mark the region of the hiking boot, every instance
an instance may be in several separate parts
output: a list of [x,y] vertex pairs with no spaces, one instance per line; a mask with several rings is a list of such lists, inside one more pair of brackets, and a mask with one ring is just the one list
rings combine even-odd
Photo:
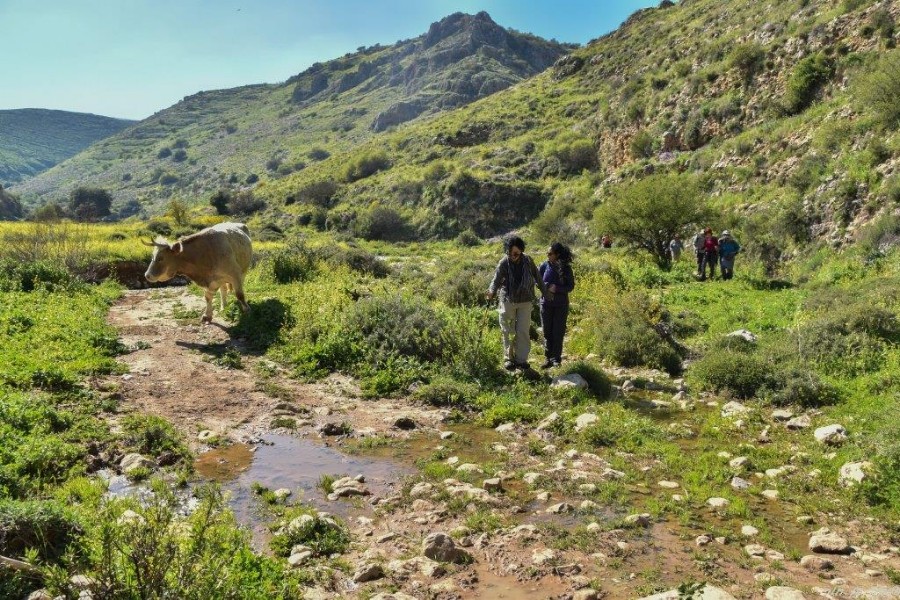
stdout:
[[515,370],[516,366],[517,366],[515,362],[511,360],[508,359],[504,361],[504,368],[507,370],[511,371]]
[[541,365],[540,369],[548,369],[553,367],[556,363],[552,359],[548,359]]

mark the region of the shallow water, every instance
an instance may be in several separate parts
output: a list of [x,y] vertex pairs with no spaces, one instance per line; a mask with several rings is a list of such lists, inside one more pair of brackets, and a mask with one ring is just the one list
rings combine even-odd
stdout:
[[252,490],[252,484],[256,483],[271,490],[285,488],[293,491],[288,501],[292,503],[302,501],[322,510],[345,517],[372,513],[371,507],[365,500],[351,499],[328,501],[323,491],[316,487],[321,475],[342,476],[363,474],[366,486],[373,495],[387,495],[400,488],[404,476],[413,471],[394,460],[361,456],[350,456],[321,442],[289,435],[268,434],[261,437],[263,442],[255,447],[239,444],[212,450],[199,456],[195,465],[198,472],[204,479],[217,481],[228,494],[228,502],[240,523],[250,528],[256,544],[261,546],[267,535],[265,525],[271,518],[261,513],[258,497]]

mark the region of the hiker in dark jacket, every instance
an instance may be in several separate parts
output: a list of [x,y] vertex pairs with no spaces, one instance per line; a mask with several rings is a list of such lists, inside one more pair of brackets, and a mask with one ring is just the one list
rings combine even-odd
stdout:
[[490,300],[499,294],[499,317],[503,340],[505,359],[504,366],[509,370],[528,367],[528,358],[530,351],[530,329],[532,308],[535,300],[534,288],[538,287],[543,295],[547,289],[532,259],[524,253],[525,242],[517,236],[511,236],[504,241],[505,256],[499,261],[487,294]]
[[549,247],[547,254],[548,259],[540,265],[539,272],[548,292],[540,300],[540,309],[543,333],[545,340],[545,352],[546,362],[541,366],[546,369],[561,364],[563,341],[566,330],[566,324],[569,307],[569,293],[574,289],[575,280],[571,264],[573,256],[569,248],[557,241]]
[[719,240],[719,250],[721,274],[722,280],[729,280],[733,278],[734,259],[741,248],[738,242],[733,238],[728,230],[724,230]]
[[705,252],[704,251],[704,243],[705,237],[703,231],[699,231],[693,238],[691,243],[694,249],[697,265],[697,277],[698,279],[703,277]]
[[718,238],[713,235],[711,227],[704,230],[703,251],[703,259],[700,276],[701,281],[706,280],[706,267],[709,266],[709,279],[713,280],[715,276],[715,270],[718,259],[719,243]]

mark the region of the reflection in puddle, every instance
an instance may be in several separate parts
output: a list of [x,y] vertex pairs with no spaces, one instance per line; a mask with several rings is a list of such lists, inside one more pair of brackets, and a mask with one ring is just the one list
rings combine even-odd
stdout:
[[413,472],[392,460],[347,455],[320,442],[288,435],[268,434],[262,437],[263,442],[252,451],[249,446],[242,444],[212,450],[200,456],[195,465],[198,472],[204,478],[219,482],[228,494],[228,501],[239,522],[250,527],[257,545],[265,538],[265,525],[269,518],[259,514],[259,502],[251,487],[255,483],[272,490],[283,488],[291,490],[290,502],[303,501],[318,508],[344,517],[371,512],[369,505],[358,500],[330,502],[316,485],[322,475],[342,476],[363,474],[367,487],[373,495],[386,495],[399,488],[403,476]]
[[463,594],[463,598],[469,598],[483,600],[531,600],[544,599],[558,596],[566,591],[567,586],[556,578],[546,577],[540,580],[521,582],[512,576],[502,576],[491,572],[486,565],[477,565],[476,570],[478,583],[477,588]]

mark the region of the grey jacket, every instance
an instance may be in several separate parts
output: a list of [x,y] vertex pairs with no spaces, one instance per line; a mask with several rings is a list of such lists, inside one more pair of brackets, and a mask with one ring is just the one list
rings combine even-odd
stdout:
[[515,289],[510,289],[512,279],[511,266],[508,256],[504,256],[497,265],[494,276],[489,288],[489,293],[494,294],[500,293],[502,300],[515,303],[526,302],[533,302],[536,298],[534,291],[536,285],[541,291],[542,295],[546,293],[545,285],[532,259],[523,253],[522,258],[524,262],[523,276],[519,286]]

